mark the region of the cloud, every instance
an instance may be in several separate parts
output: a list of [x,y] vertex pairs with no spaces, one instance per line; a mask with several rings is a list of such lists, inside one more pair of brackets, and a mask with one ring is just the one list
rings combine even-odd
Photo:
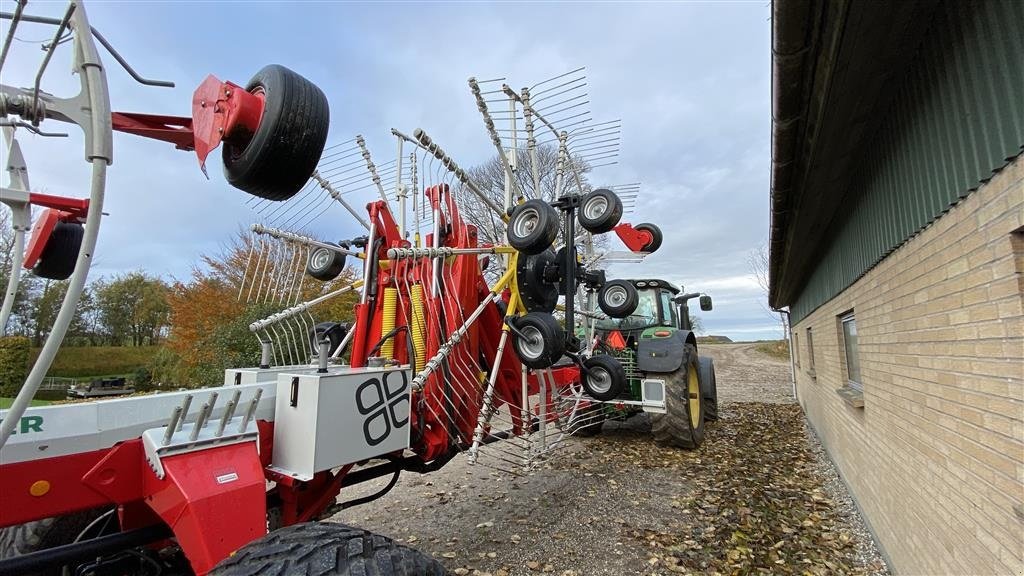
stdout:
[[[210,73],[242,84],[265,63],[282,63],[310,77],[330,98],[331,112],[330,142],[341,142],[361,132],[381,165],[395,154],[389,128],[424,128],[465,167],[481,162],[494,153],[466,84],[467,77],[506,77],[511,86],[520,87],[580,66],[587,66],[590,107],[596,120],[622,118],[622,149],[618,164],[594,171],[594,183],[642,182],[642,195],[630,222],[654,221],[666,231],[663,248],[641,265],[614,265],[613,274],[660,277],[715,295],[716,311],[702,314],[708,332],[767,335],[772,330],[762,307],[763,294],[747,281],[747,254],[767,238],[770,141],[770,24],[765,3],[528,4],[254,3],[242,11],[233,3],[204,3],[201,18],[178,2],[86,4],[91,20],[142,75],[176,81],[175,89],[150,88],[136,84],[104,53],[114,110],[188,115],[192,90]],[[114,163],[109,172],[106,212],[97,253],[97,275],[138,268],[168,276],[185,277],[200,254],[216,251],[220,243],[256,217],[246,197],[226,184],[213,157],[208,181],[198,171],[195,157],[164,144],[117,134]],[[60,194],[87,195],[88,167],[82,159],[82,135],[70,126],[71,138],[59,141],[21,134],[34,186]],[[41,56],[37,45],[17,42],[4,70],[4,83],[30,85]],[[69,46],[64,44],[45,75],[44,87],[67,96],[77,91],[77,80],[68,74]],[[360,230],[343,210],[335,206],[312,229],[327,239],[350,237]],[[53,29],[27,25],[17,33],[22,40],[47,38]],[[58,17],[63,4],[32,3],[29,10]],[[375,196],[372,189],[353,195],[357,206]]]

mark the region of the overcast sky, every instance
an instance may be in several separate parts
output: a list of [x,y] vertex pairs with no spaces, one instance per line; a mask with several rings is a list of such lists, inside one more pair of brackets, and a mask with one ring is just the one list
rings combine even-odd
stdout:
[[[714,296],[715,311],[700,314],[706,332],[741,339],[775,338],[782,335],[748,266],[748,255],[765,242],[768,233],[770,153],[770,28],[768,1],[627,4],[426,4],[87,2],[90,20],[142,75],[176,82],[174,89],[138,85],[104,52],[114,110],[189,115],[192,90],[210,73],[243,85],[263,64],[280,63],[299,72],[323,88],[331,107],[330,145],[363,133],[379,164],[394,157],[394,142],[388,130],[425,128],[463,167],[475,165],[494,153],[465,79],[505,77],[516,88],[586,65],[590,105],[595,120],[622,118],[622,149],[617,165],[599,168],[590,176],[593,185],[642,182],[642,197],[629,222],[653,221],[665,231],[664,247],[641,264],[614,264],[611,276],[659,277]],[[108,174],[106,212],[92,276],[137,269],[184,280],[200,255],[215,252],[234,231],[254,220],[245,195],[224,183],[217,152],[209,162],[210,181],[199,171],[195,157],[162,143],[115,133],[115,162]],[[19,131],[34,190],[86,197],[88,180],[80,130],[50,122],[47,129],[72,132],[68,139],[44,139]],[[42,55],[37,42],[54,33],[52,28],[22,24],[3,72],[3,83],[30,86]],[[43,88],[66,97],[78,89],[69,73],[69,45],[62,46],[44,77]],[[357,232],[353,220],[340,210],[329,214],[327,239],[349,237]],[[28,12],[58,16],[65,5],[33,1]],[[14,3],[3,0],[3,9],[10,12]]]

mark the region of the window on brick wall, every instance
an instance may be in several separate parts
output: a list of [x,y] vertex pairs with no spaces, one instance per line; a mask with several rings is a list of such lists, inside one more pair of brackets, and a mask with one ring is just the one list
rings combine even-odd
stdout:
[[840,316],[840,322],[843,348],[848,384],[852,387],[862,391],[862,383],[859,359],[858,340],[856,321],[853,310]]
[[808,358],[808,372],[813,376],[815,373],[814,350],[813,345],[813,335],[812,328],[808,327],[806,330],[806,334]]

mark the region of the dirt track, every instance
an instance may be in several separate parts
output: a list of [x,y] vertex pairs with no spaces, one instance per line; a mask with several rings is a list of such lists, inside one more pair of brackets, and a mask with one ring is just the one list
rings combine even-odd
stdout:
[[[761,568],[777,572],[883,573],[884,568],[841,486],[812,439],[805,434],[802,415],[790,396],[788,364],[763,355],[748,344],[701,345],[701,353],[715,358],[722,420],[707,427],[705,445],[692,453],[653,445],[646,416],[621,424],[609,424],[598,438],[571,439],[564,452],[527,476],[517,477],[467,463],[461,456],[438,472],[425,475],[406,474],[392,492],[380,500],[339,513],[332,519],[387,535],[437,557],[455,574],[527,575],[540,572],[564,575],[607,575],[751,572]],[[375,491],[383,482],[345,492],[345,500]],[[761,467],[765,453],[774,451],[780,464]]]

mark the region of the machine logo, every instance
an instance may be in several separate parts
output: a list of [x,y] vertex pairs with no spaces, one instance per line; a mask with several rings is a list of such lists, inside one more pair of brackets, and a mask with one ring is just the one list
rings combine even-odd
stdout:
[[[363,382],[356,390],[357,408],[360,414],[366,417],[363,426],[364,438],[368,445],[375,446],[384,441],[394,431],[405,427],[409,421],[408,379],[404,371],[384,372],[380,378],[371,378]],[[400,382],[396,381],[395,375],[400,377]],[[392,376],[392,382],[387,381]]]

